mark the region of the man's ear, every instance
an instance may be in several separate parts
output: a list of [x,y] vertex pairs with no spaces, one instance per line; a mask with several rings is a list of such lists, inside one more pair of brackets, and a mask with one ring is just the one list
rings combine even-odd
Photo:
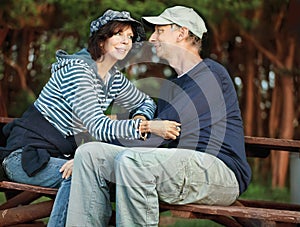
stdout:
[[179,29],[179,33],[178,36],[177,41],[180,41],[187,38],[189,36],[189,32],[188,28],[184,27],[180,27]]

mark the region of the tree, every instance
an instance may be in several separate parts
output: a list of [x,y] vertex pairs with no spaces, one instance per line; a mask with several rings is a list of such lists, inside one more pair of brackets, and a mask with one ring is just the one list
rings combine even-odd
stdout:
[[[294,30],[289,29],[291,21],[289,19],[290,15],[294,14],[293,10],[300,7],[299,1],[283,1],[271,2],[265,1],[256,11],[257,19],[260,22],[250,31],[243,30],[241,33],[248,42],[254,45],[257,50],[264,56],[268,62],[269,67],[267,73],[271,72],[275,74],[276,85],[273,89],[270,102],[272,103],[269,115],[269,136],[290,139],[294,138],[295,106],[294,90],[298,89],[294,85],[294,75],[293,70],[296,65],[296,43],[297,35]],[[272,183],[273,187],[284,187],[286,184],[286,177],[288,169],[289,154],[285,152],[278,153],[272,152],[272,167],[273,165]],[[267,40],[265,36],[260,35],[267,33]],[[271,24],[272,26],[267,26]]]
[[[87,0],[83,1],[75,0],[47,0],[43,1],[33,0],[19,1],[1,0],[0,6],[0,116],[18,117],[35,98],[49,78],[51,63],[55,61],[55,51],[60,48],[72,53],[85,46],[89,33],[88,24],[109,8],[130,11],[133,17],[138,18],[144,15],[158,15],[167,7],[175,5],[182,5],[191,6],[203,15],[207,23],[209,30],[208,38],[205,42],[203,56],[208,56],[224,64],[231,74],[239,96],[244,122],[246,135],[267,136],[285,138],[300,138],[300,108],[298,104],[300,99],[300,93],[298,88],[300,84],[300,62],[299,41],[300,34],[298,14],[300,5],[299,0],[254,0],[250,1],[222,0],[209,1],[205,0],[143,0],[139,1],[127,0]],[[263,173],[269,173],[268,168],[273,167],[273,187],[282,187],[286,185],[288,154],[283,153],[277,156],[273,154],[267,165],[262,168],[258,160],[252,163],[253,169]],[[164,66],[159,67],[148,64],[146,73],[132,74],[132,66],[125,69],[129,78],[145,77],[150,75],[163,76]]]
[[84,45],[85,41],[82,37],[87,37],[89,31],[87,25],[91,19],[94,7],[95,1],[88,0],[84,1],[59,1],[55,0],[41,1],[32,0],[22,1],[11,1],[5,0],[0,4],[1,31],[1,37],[0,41],[1,47],[0,57],[4,64],[0,68],[2,76],[1,89],[0,112],[4,115],[8,114],[12,117],[17,117],[22,114],[29,104],[33,102],[50,75],[50,67],[55,58],[54,54],[57,49],[62,48],[72,51],[76,48]]

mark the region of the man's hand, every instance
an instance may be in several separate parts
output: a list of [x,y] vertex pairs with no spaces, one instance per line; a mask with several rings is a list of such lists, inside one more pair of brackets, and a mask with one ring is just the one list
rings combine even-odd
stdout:
[[171,139],[175,140],[180,133],[180,128],[181,124],[177,122],[173,121],[165,120],[157,120],[153,121],[149,121],[150,127],[150,132],[162,137],[165,139]]
[[67,179],[72,175],[73,165],[73,163],[74,159],[72,159],[68,161],[60,168],[60,172],[62,172],[62,178]]

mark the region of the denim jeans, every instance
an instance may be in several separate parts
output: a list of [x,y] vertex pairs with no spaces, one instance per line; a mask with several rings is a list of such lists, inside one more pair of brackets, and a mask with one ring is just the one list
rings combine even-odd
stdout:
[[149,148],[128,148],[97,142],[92,142],[80,146],[75,155],[71,191],[67,219],[67,226],[107,226],[111,213],[108,182],[116,183],[116,226],[158,226],[159,218],[159,200],[172,204],[185,204],[192,203],[222,205],[229,205],[235,201],[239,194],[239,187],[234,173],[220,160],[212,155],[187,149]]
[[23,169],[21,164],[21,160],[22,148],[13,152],[7,157],[3,160],[3,166],[7,175],[9,179],[16,182],[35,185],[54,188],[59,188],[54,204],[50,217],[48,224],[49,227],[65,227],[66,216],[68,205],[69,194],[70,188],[71,178],[66,180],[62,178],[62,174],[58,171],[61,167],[67,160],[56,158],[51,157],[46,167],[30,178]]

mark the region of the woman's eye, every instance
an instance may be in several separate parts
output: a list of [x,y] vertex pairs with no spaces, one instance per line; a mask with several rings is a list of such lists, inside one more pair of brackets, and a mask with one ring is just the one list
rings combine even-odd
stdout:
[[133,40],[134,35],[129,35],[122,33],[124,32],[118,31],[120,32],[117,32],[113,35],[118,36],[124,36],[122,35],[127,36],[128,39]]

